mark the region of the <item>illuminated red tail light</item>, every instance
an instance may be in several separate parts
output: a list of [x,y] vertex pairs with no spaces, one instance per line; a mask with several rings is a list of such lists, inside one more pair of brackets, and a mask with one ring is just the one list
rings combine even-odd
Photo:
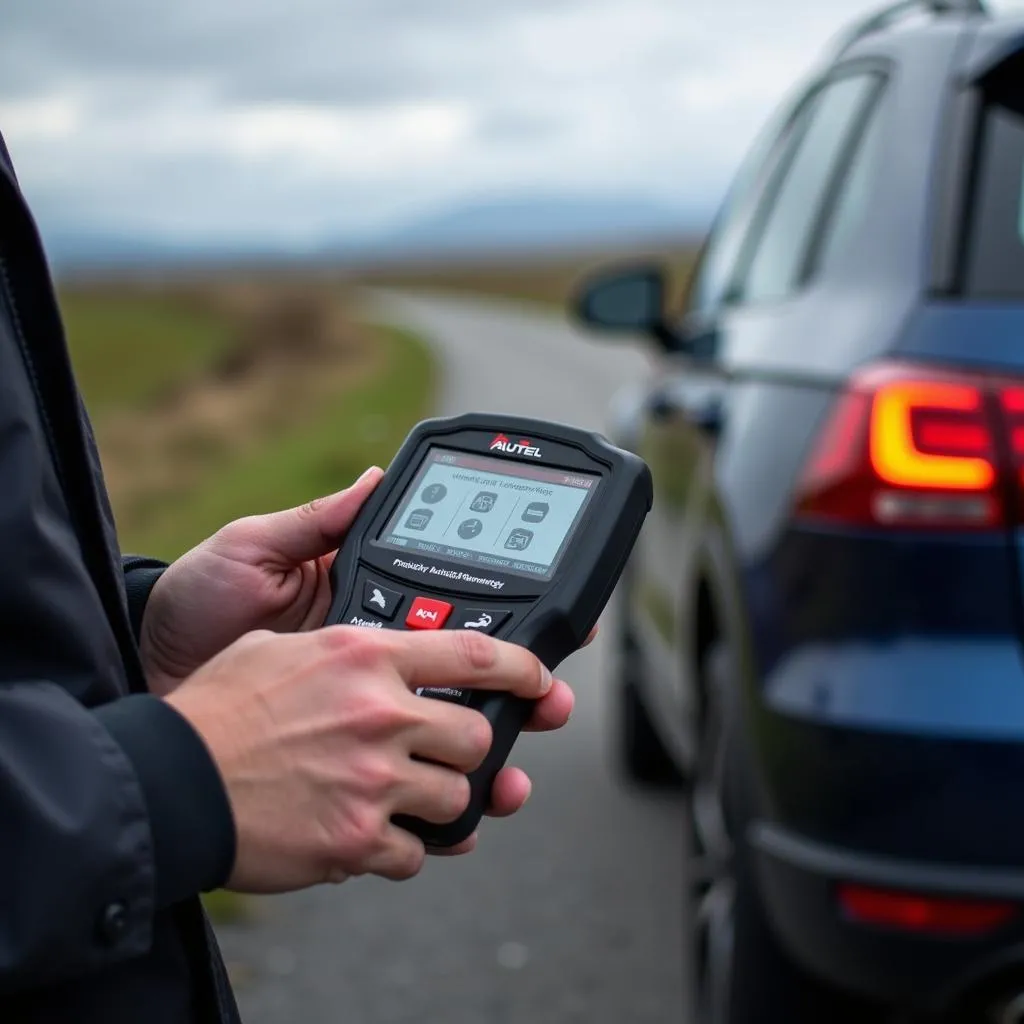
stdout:
[[1016,906],[1008,902],[952,899],[885,890],[848,884],[839,886],[838,896],[840,907],[849,920],[863,924],[937,936],[974,937],[990,933],[1010,922],[1017,914]]
[[1003,387],[1000,392],[1001,412],[1006,424],[1007,438],[1007,449],[1013,464],[1012,470],[1016,485],[1024,487],[1024,385]]
[[859,374],[837,401],[811,455],[799,488],[797,515],[802,518],[868,526],[970,530],[987,530],[1003,526],[1011,517],[1005,508],[1006,480],[1014,477],[1024,486],[1024,385],[1009,385],[978,376],[928,368],[884,364]]

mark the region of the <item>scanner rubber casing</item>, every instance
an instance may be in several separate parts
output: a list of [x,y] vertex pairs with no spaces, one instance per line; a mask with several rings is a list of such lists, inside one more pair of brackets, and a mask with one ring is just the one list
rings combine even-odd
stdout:
[[[648,466],[638,456],[617,448],[599,434],[556,423],[496,414],[466,414],[451,418],[427,420],[414,428],[358,515],[331,568],[332,603],[324,625],[342,624],[363,618],[360,590],[368,574],[385,585],[402,587],[405,592],[476,607],[499,604],[515,611],[510,621],[491,635],[527,648],[552,671],[583,644],[600,617],[620,577],[653,502],[653,484]],[[533,579],[417,553],[410,555],[377,542],[433,446],[491,457],[490,446],[498,434],[531,440],[543,457],[503,455],[501,461],[598,475],[602,478],[556,567],[551,580]],[[469,776],[472,794],[468,810],[455,822],[441,826],[412,818],[397,817],[395,822],[420,837],[428,847],[451,848],[474,833],[489,803],[492,784],[532,712],[533,702],[498,692],[474,691],[467,706],[485,715],[493,729],[493,745],[483,764]],[[412,558],[419,564],[505,580],[500,595],[486,587],[434,577],[409,576],[394,563]],[[382,628],[403,628],[401,619]]]

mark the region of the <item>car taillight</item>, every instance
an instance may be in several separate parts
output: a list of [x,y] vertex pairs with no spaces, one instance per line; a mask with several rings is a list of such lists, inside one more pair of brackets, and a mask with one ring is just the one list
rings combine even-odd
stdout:
[[838,400],[806,466],[798,493],[797,516],[803,518],[866,526],[971,530],[998,528],[1007,522],[1002,483],[1005,470],[1000,439],[1004,418],[1020,464],[1024,468],[1024,387],[1004,387],[980,377],[926,368],[882,364],[857,375]]
[[965,900],[878,889],[845,883],[838,888],[838,899],[840,907],[848,919],[857,923],[937,936],[975,937],[994,931],[1010,922],[1017,914],[1017,909],[1013,904],[1001,901]]
[[1007,451],[1013,463],[1012,471],[1018,487],[1024,487],[1024,385],[1004,386],[1000,392],[1002,414],[1006,422],[1007,436]]

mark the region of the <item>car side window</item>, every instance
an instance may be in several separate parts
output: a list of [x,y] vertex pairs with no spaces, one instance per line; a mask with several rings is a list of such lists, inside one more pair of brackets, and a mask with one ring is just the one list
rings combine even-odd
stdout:
[[763,195],[798,132],[800,116],[794,119],[788,118],[780,125],[775,121],[763,132],[749,152],[736,175],[702,252],[689,295],[689,312],[700,313],[709,311],[721,304],[730,289],[738,262]]
[[976,185],[966,230],[968,242],[963,289],[965,296],[978,299],[1020,299],[1024,294],[1024,115],[1016,109],[999,104],[998,100],[1010,98],[1001,96],[988,106],[983,115],[983,132],[977,160]]
[[869,114],[869,121],[857,144],[856,151],[847,167],[827,223],[824,228],[815,262],[818,267],[829,267],[841,256],[868,214],[882,152],[885,120],[881,115],[881,105],[877,105]]
[[737,290],[737,300],[745,304],[785,299],[799,287],[814,233],[842,159],[846,156],[848,145],[878,87],[879,77],[873,73],[861,73],[836,79],[822,87],[813,101],[808,127],[802,136],[770,205],[759,214],[760,223],[750,261]]

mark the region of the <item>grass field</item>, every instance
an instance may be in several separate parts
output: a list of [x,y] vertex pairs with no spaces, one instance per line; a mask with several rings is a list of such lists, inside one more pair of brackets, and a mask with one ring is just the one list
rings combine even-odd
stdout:
[[[173,559],[229,521],[246,514],[289,507],[348,485],[372,462],[385,466],[412,426],[430,413],[436,384],[431,356],[419,339],[400,331],[366,327],[353,318],[345,295],[324,286],[289,284],[283,287],[223,282],[212,286],[155,290],[123,286],[63,292],[61,298],[73,361],[94,422],[124,550]],[[214,892],[204,898],[210,914],[219,923],[246,918],[249,902],[231,892]]]
[[346,296],[324,285],[290,283],[277,289],[260,284],[222,282],[214,286],[145,291],[126,287],[62,293],[72,356],[96,430],[124,550],[173,559],[225,523],[242,515],[292,506],[347,485],[374,461],[385,466],[412,425],[430,413],[435,384],[430,355],[418,339],[398,331],[367,327],[353,319]]
[[144,407],[164,393],[171,383],[202,373],[232,342],[228,319],[167,296],[110,292],[98,290],[70,292],[62,297],[63,312],[72,336],[77,375],[95,416],[120,406]]

